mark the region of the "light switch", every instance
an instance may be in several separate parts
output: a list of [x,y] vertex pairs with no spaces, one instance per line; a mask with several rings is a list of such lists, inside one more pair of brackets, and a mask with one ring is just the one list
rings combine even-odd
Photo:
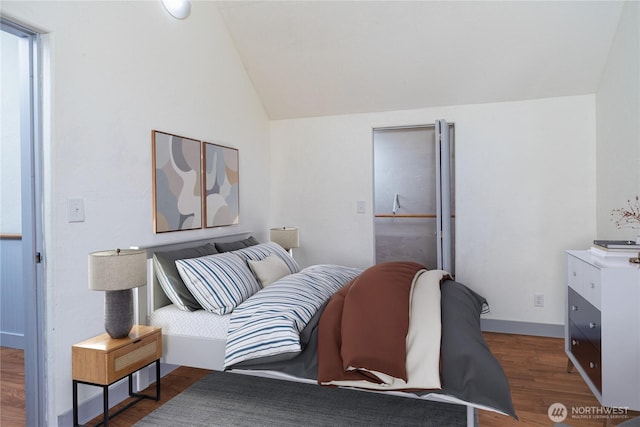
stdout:
[[365,201],[359,200],[361,201],[357,201],[357,213],[360,214],[365,214],[366,212],[366,201]]
[[84,206],[83,199],[73,198],[75,199],[68,199],[68,210],[67,215],[69,223],[76,222],[84,222],[85,220]]

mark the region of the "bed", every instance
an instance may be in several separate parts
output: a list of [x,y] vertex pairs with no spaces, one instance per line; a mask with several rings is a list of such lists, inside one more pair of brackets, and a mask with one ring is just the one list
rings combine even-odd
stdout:
[[163,363],[218,370],[358,389],[463,405],[467,406],[467,425],[475,425],[475,410],[480,409],[497,412],[517,419],[511,400],[508,382],[501,367],[482,338],[479,316],[487,306],[485,299],[440,271],[429,271],[414,263],[387,263],[363,270],[339,265],[318,265],[301,269],[290,255],[273,242],[258,243],[253,237],[243,234],[207,241],[191,242],[146,248],[148,253],[148,284],[138,296],[139,321],[163,328]]

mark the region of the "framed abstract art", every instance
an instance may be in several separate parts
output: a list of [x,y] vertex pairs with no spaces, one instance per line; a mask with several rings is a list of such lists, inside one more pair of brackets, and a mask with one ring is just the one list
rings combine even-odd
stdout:
[[239,157],[237,149],[206,142],[203,142],[203,183],[205,201],[204,206],[206,228],[233,225],[239,223]]
[[152,134],[153,156],[153,202],[154,206],[153,219],[155,233],[196,229],[203,228],[202,214],[203,210],[201,177],[202,173],[202,142],[196,140],[154,130]]

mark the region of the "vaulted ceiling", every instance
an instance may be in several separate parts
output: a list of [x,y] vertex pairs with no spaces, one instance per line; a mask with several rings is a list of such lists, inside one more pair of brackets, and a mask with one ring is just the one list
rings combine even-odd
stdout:
[[248,73],[271,119],[399,110],[439,106],[522,100],[595,93],[625,2],[611,1],[287,1],[229,1],[219,3],[221,13]]

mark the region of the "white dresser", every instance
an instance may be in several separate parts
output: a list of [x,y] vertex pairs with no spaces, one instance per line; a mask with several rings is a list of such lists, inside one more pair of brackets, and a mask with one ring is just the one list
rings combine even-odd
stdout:
[[626,407],[640,411],[640,269],[637,264],[630,264],[627,257],[612,260],[594,256],[588,251],[567,251],[567,271],[565,333],[565,350],[570,360],[603,406],[612,407]]

